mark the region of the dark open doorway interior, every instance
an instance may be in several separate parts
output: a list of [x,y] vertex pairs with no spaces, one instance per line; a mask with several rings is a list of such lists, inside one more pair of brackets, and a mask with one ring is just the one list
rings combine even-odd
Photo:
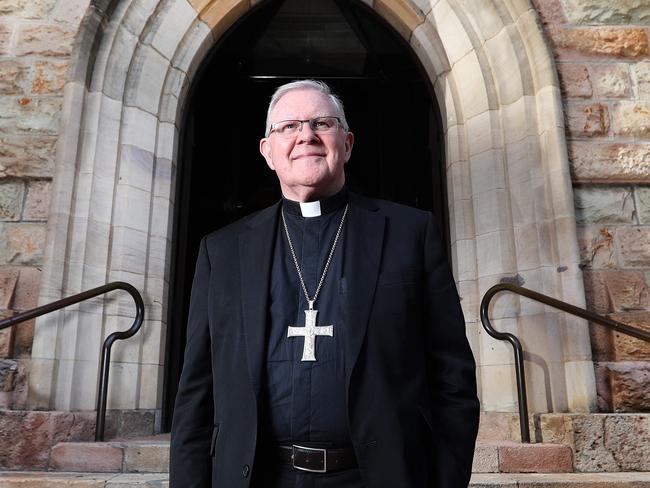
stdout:
[[355,135],[353,155],[346,168],[347,185],[352,191],[435,211],[446,234],[447,224],[443,171],[444,149],[439,111],[428,78],[410,48],[398,34],[361,1],[329,0],[274,0],[262,3],[232,27],[213,50],[195,78],[185,111],[182,129],[178,179],[176,190],[172,266],[168,311],[165,377],[163,397],[163,430],[170,430],[175,396],[182,366],[189,298],[199,242],[202,236],[246,215],[274,203],[281,196],[275,174],[268,169],[258,150],[259,139],[263,136],[267,104],[276,87],[293,79],[314,78],[328,82],[343,99],[349,124]]

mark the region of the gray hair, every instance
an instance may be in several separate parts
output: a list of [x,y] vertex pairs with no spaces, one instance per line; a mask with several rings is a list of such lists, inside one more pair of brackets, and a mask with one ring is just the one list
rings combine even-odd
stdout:
[[267,112],[265,136],[268,137],[271,129],[271,113],[281,98],[290,91],[297,90],[313,90],[321,93],[327,96],[336,109],[336,115],[340,118],[344,129],[349,132],[349,127],[345,116],[343,102],[332,90],[325,82],[308,79],[290,82],[281,86],[276,89],[271,98]]

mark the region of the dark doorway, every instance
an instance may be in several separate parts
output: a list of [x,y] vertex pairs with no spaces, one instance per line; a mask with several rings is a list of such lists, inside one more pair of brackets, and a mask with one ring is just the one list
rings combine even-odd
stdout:
[[195,78],[183,120],[176,200],[167,336],[163,428],[169,431],[182,363],[190,292],[199,242],[202,236],[250,213],[274,203],[280,197],[279,186],[274,173],[268,169],[258,150],[259,139],[263,136],[267,104],[275,87],[294,79],[315,78],[328,82],[343,99],[349,124],[355,135],[355,145],[346,173],[348,187],[354,191],[434,211],[447,232],[443,137],[438,107],[426,74],[408,45],[387,23],[361,1],[331,0],[272,0],[262,3],[233,26],[212,51]]

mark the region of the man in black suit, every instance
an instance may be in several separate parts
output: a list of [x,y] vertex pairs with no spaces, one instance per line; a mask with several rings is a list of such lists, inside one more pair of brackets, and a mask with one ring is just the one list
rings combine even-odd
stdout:
[[[349,160],[354,140],[346,121],[342,104],[325,84],[308,80],[286,84],[275,92],[268,110],[266,137],[260,141],[260,151],[278,177],[284,198],[279,203],[208,235],[202,240],[193,283],[184,366],[177,397],[172,432],[170,477],[171,487],[258,488],[336,487],[343,488],[460,488],[468,485],[478,424],[479,406],[476,394],[475,365],[466,337],[459,299],[437,227],[430,213],[353,194],[345,188],[344,164]],[[379,121],[384,131],[391,121]]]

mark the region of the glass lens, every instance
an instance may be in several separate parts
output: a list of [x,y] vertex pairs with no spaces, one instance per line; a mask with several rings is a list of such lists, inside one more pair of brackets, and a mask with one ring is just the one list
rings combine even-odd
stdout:
[[274,124],[274,129],[277,133],[285,135],[289,135],[297,132],[300,127],[301,129],[301,121],[297,120],[285,120]]
[[316,132],[328,132],[336,129],[337,127],[338,121],[336,117],[316,117],[309,121],[311,129]]

